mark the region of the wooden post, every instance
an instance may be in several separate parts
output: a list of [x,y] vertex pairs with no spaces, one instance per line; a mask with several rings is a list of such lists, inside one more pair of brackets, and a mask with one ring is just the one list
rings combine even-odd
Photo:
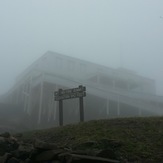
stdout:
[[62,126],[63,126],[63,100],[59,100],[59,125]]
[[117,115],[120,116],[120,98],[118,94],[117,107]]
[[107,116],[105,117],[108,117],[110,113],[110,112],[109,108],[110,110],[109,105],[109,99],[107,97],[106,102],[106,110]]
[[[59,100],[59,125],[62,126],[63,126],[63,100]],[[63,89],[59,89],[58,92],[59,96],[61,94],[62,90]]]
[[83,101],[83,97],[80,97],[79,99],[79,103],[80,107],[79,105],[80,109],[80,122],[84,122],[84,112]]
[[39,111],[38,115],[39,113],[38,118],[38,124],[42,123],[41,122],[42,110],[42,105],[43,95],[43,91],[44,83],[43,82],[44,78],[43,80],[44,74],[42,74],[42,80],[41,78],[42,82],[41,80],[40,91],[40,97],[39,101],[40,99],[39,104]]

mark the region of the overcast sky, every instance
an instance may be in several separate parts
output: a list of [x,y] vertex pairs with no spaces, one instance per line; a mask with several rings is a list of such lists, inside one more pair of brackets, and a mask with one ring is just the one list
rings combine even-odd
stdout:
[[0,0],[0,83],[0,94],[4,93],[11,87],[14,82],[16,77],[21,72],[35,60],[49,50],[62,53],[71,56],[94,62],[115,68],[120,67],[128,68],[136,71],[141,75],[155,79],[157,86],[157,92],[159,95],[163,95],[163,0],[25,0]]

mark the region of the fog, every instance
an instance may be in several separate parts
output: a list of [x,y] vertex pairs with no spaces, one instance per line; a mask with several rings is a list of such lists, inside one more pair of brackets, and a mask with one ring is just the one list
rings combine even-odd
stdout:
[[30,0],[26,1],[18,0],[12,1],[0,1],[0,72],[1,76],[0,85],[0,94],[4,93],[10,89],[14,82],[16,77],[27,67],[34,61],[49,50],[65,54],[74,57],[86,60],[114,68],[122,67],[131,69],[135,71],[139,74],[156,80],[157,92],[158,95],[163,95],[163,63],[163,1],[159,0],[155,1],[151,0],[137,0],[133,1],[129,0],[118,1],[112,0],[49,0]]

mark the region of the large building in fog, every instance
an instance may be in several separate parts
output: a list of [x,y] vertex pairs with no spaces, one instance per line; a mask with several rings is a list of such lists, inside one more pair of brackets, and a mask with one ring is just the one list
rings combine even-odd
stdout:
[[[40,126],[44,127],[58,125],[58,102],[54,100],[54,91],[56,91],[60,88],[64,89],[69,88],[74,88],[80,85],[86,86],[87,91],[87,95],[84,99],[85,120],[119,117],[135,116],[158,115],[163,114],[163,98],[156,95],[155,81],[151,79],[141,76],[134,72],[123,68],[114,69],[93,63],[53,52],[49,51],[36,61],[19,76],[14,86],[6,95],[3,99],[5,102],[19,106],[21,108],[30,116],[32,124],[36,124],[35,128]],[[64,124],[71,123],[79,121],[79,114],[78,99],[64,100]]]

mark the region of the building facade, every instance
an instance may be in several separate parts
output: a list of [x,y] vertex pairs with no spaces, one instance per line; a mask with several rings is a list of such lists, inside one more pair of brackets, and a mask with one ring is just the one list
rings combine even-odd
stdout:
[[[74,88],[79,86],[77,85],[85,85],[87,90],[87,95],[84,99],[84,106],[85,120],[119,117],[136,116],[159,115],[163,115],[163,97],[157,96],[156,94],[155,81],[139,75],[135,72],[125,69],[120,68],[118,69],[114,69],[93,63],[75,58],[66,56],[55,52],[48,51],[23,72],[18,78],[13,88],[3,98],[5,102],[19,106],[29,115],[31,119],[32,127],[37,128],[54,126],[58,126],[58,102],[54,100],[54,92],[61,88],[61,89]],[[64,124],[79,122],[79,103],[78,99],[72,99],[70,100],[65,100],[63,104],[64,114]]]

